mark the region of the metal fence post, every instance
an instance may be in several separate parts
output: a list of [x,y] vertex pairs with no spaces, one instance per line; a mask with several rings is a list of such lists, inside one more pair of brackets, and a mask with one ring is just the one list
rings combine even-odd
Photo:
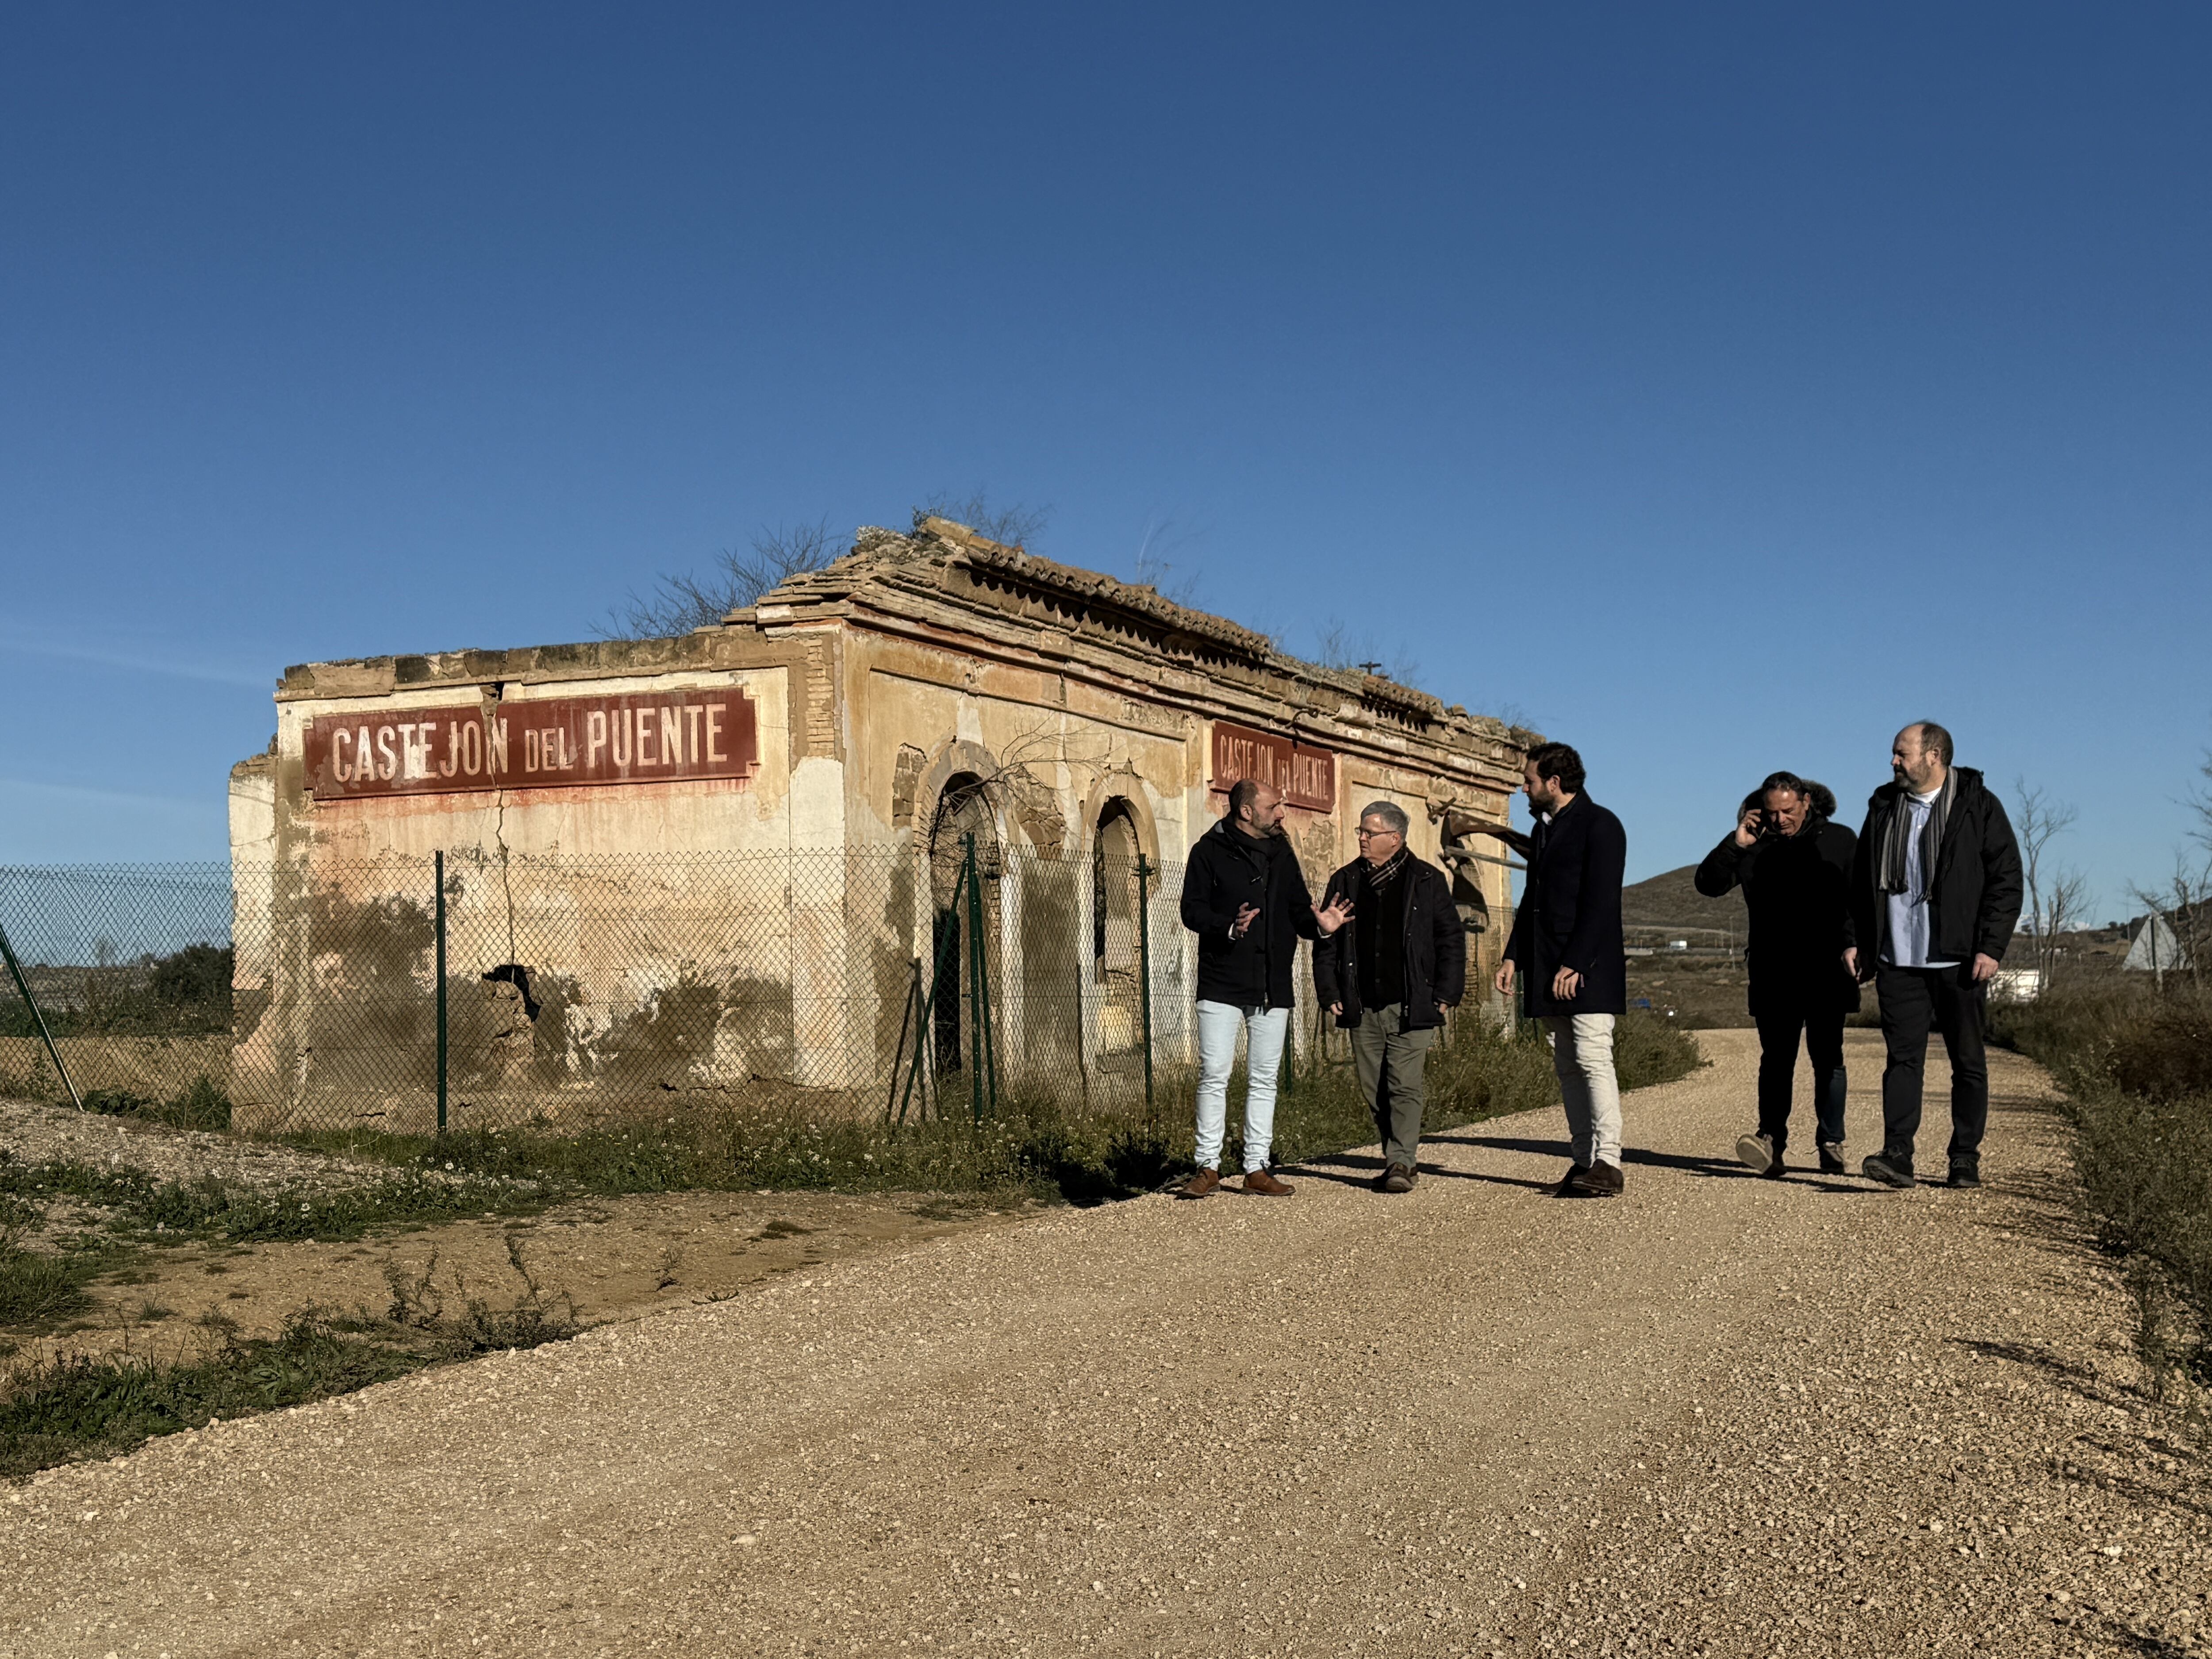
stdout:
[[448,1006],[447,975],[447,916],[444,853],[441,850],[433,855],[436,890],[434,905],[435,967],[436,1128],[441,1136],[447,1131],[448,1109]]
[[59,1054],[58,1048],[28,985],[27,980],[8,939],[3,927],[0,927],[0,954],[4,954],[6,964],[22,998],[53,1064],[75,1107],[81,1111],[84,1110],[83,1104]]
[[1146,1109],[1148,1115],[1152,1112],[1154,1101],[1154,1066],[1151,982],[1149,958],[1148,878],[1154,873],[1140,849],[1137,864],[1140,999],[1144,1059]]

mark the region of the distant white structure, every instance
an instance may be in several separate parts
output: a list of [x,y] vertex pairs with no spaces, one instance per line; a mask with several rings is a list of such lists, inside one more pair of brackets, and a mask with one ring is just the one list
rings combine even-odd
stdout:
[[2041,968],[2001,969],[1990,981],[1990,993],[1993,1000],[2022,1002],[2039,998],[2044,987],[2044,975]]
[[2190,965],[2187,953],[2164,917],[2154,912],[2137,930],[2122,965],[2124,969],[2152,972],[2187,969]]

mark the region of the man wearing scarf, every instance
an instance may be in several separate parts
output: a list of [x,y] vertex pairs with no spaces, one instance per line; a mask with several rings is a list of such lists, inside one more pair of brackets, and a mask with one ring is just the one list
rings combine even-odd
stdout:
[[1409,817],[1396,804],[1377,800],[1362,809],[1358,832],[1361,855],[1334,872],[1326,888],[1324,908],[1347,908],[1352,925],[1316,940],[1313,966],[1318,1000],[1350,1034],[1356,1073],[1383,1146],[1384,1170],[1374,1184],[1380,1192],[1399,1194],[1411,1190],[1418,1177],[1418,1147],[1424,1109],[1425,1058],[1446,1011],[1464,994],[1466,933],[1443,872],[1411,853],[1406,843]]
[[1894,1188],[1914,1186],[1914,1146],[1922,1113],[1925,1053],[1931,1028],[1942,1033],[1953,1073],[1948,1185],[1958,1189],[1979,1187],[1979,1151],[1987,1118],[1987,1071],[1984,1042],[1987,985],[1996,972],[2021,912],[2023,884],[2020,852],[2005,811],[1977,770],[1953,766],[1954,740],[1943,727],[1925,720],[1905,727],[1893,742],[1893,782],[1875,792],[1856,851],[1844,959],[1850,973],[1875,983],[1887,1056],[1883,1079],[1884,1147],[1862,1164],[1867,1176]]

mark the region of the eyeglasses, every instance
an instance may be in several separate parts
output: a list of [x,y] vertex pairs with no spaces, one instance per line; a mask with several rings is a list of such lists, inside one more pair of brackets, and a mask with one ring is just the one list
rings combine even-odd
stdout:
[[1364,840],[1373,838],[1399,836],[1400,832],[1389,829],[1377,830],[1370,830],[1363,826],[1357,829],[1355,832],[1356,838]]

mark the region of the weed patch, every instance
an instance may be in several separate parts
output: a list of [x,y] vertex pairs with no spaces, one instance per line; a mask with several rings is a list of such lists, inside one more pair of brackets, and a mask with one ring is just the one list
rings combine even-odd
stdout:
[[203,1073],[184,1091],[163,1102],[125,1091],[96,1091],[84,1095],[82,1103],[86,1109],[106,1115],[125,1116],[188,1129],[212,1132],[228,1132],[231,1126],[232,1103],[225,1092]]
[[510,1240],[509,1260],[524,1288],[521,1295],[505,1304],[442,1293],[431,1285],[428,1268],[416,1276],[392,1270],[392,1301],[382,1316],[343,1316],[325,1309],[302,1310],[275,1338],[241,1339],[220,1318],[205,1322],[216,1346],[198,1358],[165,1361],[151,1357],[68,1355],[16,1368],[0,1391],[0,1479],[16,1479],[55,1463],[118,1455],[155,1436],[345,1394],[427,1367],[569,1338],[580,1328],[568,1297],[544,1292]]
[[532,1213],[548,1200],[543,1194],[504,1182],[436,1177],[418,1170],[398,1174],[368,1184],[343,1188],[260,1188],[210,1176],[193,1182],[159,1182],[144,1171],[126,1166],[103,1168],[78,1162],[56,1161],[33,1165],[0,1162],[0,1197],[63,1196],[107,1210],[112,1231],[148,1239],[218,1238],[241,1243],[352,1238],[379,1226],[414,1224],[496,1213]]
[[2124,986],[2100,991],[2073,993],[1993,1011],[1993,1036],[2047,1065],[2064,1088],[2083,1196],[2101,1247],[2119,1259],[2137,1307],[2137,1350],[2162,1382],[2178,1374],[2212,1384],[2212,1002],[2189,988],[2166,992]]
[[[295,1144],[419,1171],[541,1183],[547,1190],[599,1194],[723,1189],[927,1191],[1096,1204],[1158,1189],[1192,1167],[1191,1076],[1187,1068],[1162,1071],[1154,1109],[1089,1109],[1067,1100],[1051,1079],[1004,1079],[997,1115],[977,1123],[964,1109],[897,1126],[877,1119],[822,1121],[790,1109],[722,1107],[655,1120],[612,1122],[566,1133],[545,1127],[459,1132],[440,1138],[361,1131],[294,1137]],[[1472,1018],[1457,1023],[1431,1054],[1426,1127],[1434,1130],[1552,1103],[1557,1096],[1549,1046],[1531,1028],[1504,1032]],[[1289,1079],[1278,1101],[1275,1151],[1285,1164],[1328,1155],[1374,1139],[1375,1129],[1348,1065],[1313,1066]],[[1626,1089],[1684,1076],[1699,1062],[1693,1039],[1665,1020],[1639,1012],[1620,1022],[1615,1057]]]

